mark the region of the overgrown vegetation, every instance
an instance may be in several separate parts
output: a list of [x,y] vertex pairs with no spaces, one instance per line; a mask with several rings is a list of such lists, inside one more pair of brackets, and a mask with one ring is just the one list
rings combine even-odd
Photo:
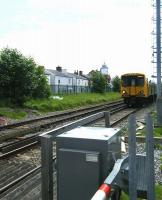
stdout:
[[161,161],[160,167],[161,173],[162,171],[162,153],[160,156],[160,163]]
[[[153,129],[154,137],[162,137],[162,128],[160,127],[156,127]],[[144,129],[140,130],[138,133],[138,135],[145,135],[146,131],[145,127]]]
[[21,109],[17,109],[16,107],[16,109],[5,107],[1,108],[0,109],[0,116],[4,116],[8,118],[15,119],[20,119],[24,118],[27,114],[26,112]]
[[154,145],[156,149],[161,150],[162,150],[162,145],[160,144],[156,144]]
[[[153,129],[154,137],[162,137],[162,127],[154,127]],[[154,125],[155,124],[157,123],[157,114],[154,108],[151,112],[151,115],[152,119]],[[145,135],[146,133],[146,131],[145,126],[142,130],[138,131],[138,135]]]
[[64,95],[62,100],[55,99],[51,97],[52,98],[46,99],[33,99],[26,101],[21,109],[19,108],[9,107],[9,103],[8,105],[7,103],[8,107],[6,107],[5,103],[1,101],[0,106],[0,115],[3,116],[16,119],[25,117],[26,113],[26,110],[31,110],[31,112],[35,115],[37,115],[46,112],[59,111],[82,106],[95,104],[98,103],[113,101],[121,98],[119,93],[108,92],[110,93],[98,94],[100,93],[84,93],[68,95]]
[[154,128],[154,136],[157,137],[162,137],[162,128],[158,127],[159,128]]
[[[162,185],[156,185],[155,188],[155,192],[156,200],[161,200],[162,194]],[[124,193],[123,192],[120,200],[129,200],[128,196]],[[138,198],[138,200],[141,200],[141,198]]]
[[120,98],[120,94],[118,93],[110,92],[108,93],[101,94],[97,93],[82,93],[78,94],[64,95],[62,100],[52,99],[51,97],[48,101],[48,99],[42,100],[36,99],[38,100],[31,100],[26,102],[25,105],[26,108],[32,109],[45,112],[63,110],[72,108],[79,107],[86,105],[90,105],[98,103],[107,102],[119,99]]
[[27,99],[28,98],[48,98],[50,95],[50,90],[46,77],[44,73],[44,68],[40,66],[37,65],[34,60],[30,57],[28,58],[24,56],[19,52],[15,49],[4,48],[0,53],[0,95],[3,100],[13,104],[16,105],[22,105]]

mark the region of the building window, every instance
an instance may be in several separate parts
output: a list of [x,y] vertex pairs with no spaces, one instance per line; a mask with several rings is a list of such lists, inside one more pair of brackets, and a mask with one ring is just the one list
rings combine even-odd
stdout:
[[58,84],[60,84],[60,80],[58,80]]
[[71,79],[69,79],[69,84],[71,84]]

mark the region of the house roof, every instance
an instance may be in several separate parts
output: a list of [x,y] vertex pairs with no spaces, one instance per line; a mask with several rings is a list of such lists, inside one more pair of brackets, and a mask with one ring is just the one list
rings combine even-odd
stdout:
[[86,80],[88,79],[82,76],[77,75],[72,73],[64,72],[60,72],[56,70],[48,69],[46,70],[44,71],[48,71],[47,72],[46,75],[48,72],[49,74],[50,75],[54,74],[53,75],[64,77],[74,78],[78,79],[82,79]]
[[83,76],[77,75],[78,74],[69,73],[70,75],[74,77],[74,78],[87,80],[88,79]]
[[83,75],[85,74],[81,75],[87,79],[90,79],[90,75]]
[[54,75],[63,77],[67,77],[71,78],[73,77],[68,74],[70,73],[65,72],[67,73],[63,72],[60,72],[56,70],[48,69],[46,69]]
[[52,74],[49,70],[45,69],[45,75],[52,75]]

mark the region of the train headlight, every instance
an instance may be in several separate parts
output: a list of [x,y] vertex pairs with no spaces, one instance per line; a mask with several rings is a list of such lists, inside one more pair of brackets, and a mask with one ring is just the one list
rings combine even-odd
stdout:
[[124,90],[123,89],[122,94],[125,94],[127,92]]

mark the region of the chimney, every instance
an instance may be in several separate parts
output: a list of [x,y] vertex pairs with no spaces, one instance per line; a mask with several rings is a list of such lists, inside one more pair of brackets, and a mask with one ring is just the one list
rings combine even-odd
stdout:
[[62,67],[61,66],[57,66],[56,69],[58,72],[62,72]]
[[76,70],[75,72],[74,70],[74,74],[78,75],[78,70]]
[[83,71],[79,71],[79,75],[82,76],[83,75]]

